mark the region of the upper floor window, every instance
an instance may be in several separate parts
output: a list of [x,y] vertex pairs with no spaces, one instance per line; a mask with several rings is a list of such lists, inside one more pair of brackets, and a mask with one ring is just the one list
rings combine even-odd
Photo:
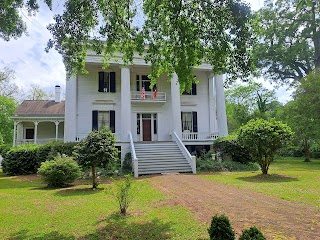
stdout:
[[101,92],[116,92],[116,85],[115,72],[99,72],[99,87],[98,91]]
[[190,90],[186,90],[181,94],[184,95],[197,95],[197,85],[194,83],[192,83],[192,89]]
[[141,91],[144,86],[146,92],[147,91],[154,91],[156,89],[156,85],[154,85],[152,89],[150,87],[151,81],[148,77],[148,75],[136,75],[136,91]]

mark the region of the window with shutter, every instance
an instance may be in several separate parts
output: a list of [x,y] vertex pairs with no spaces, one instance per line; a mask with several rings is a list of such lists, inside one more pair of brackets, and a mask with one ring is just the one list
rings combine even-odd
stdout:
[[115,72],[99,72],[98,77],[99,75],[99,79],[98,90],[100,92],[116,92],[116,83]]

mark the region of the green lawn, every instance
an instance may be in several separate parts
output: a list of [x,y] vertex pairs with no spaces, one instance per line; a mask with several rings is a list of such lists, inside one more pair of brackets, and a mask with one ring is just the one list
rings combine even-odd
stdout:
[[266,194],[275,196],[284,199],[297,202],[300,202],[316,206],[320,209],[320,160],[312,160],[312,162],[303,162],[303,159],[299,158],[283,158],[275,160],[270,166],[269,176],[263,176],[259,174],[262,172],[223,173],[207,175],[202,175],[204,178],[241,188],[247,188]]
[[47,189],[38,179],[30,180],[22,179],[18,177],[8,177],[0,173],[0,239],[73,239],[77,238],[84,239],[197,239],[207,238],[207,226],[198,222],[190,212],[181,206],[168,206],[162,203],[167,198],[151,187],[146,179],[136,180],[134,185],[137,190],[136,198],[129,210],[130,216],[122,217],[117,214],[117,205],[112,193],[115,184],[104,184],[99,186],[102,190],[91,191],[90,185],[80,185],[65,189]]

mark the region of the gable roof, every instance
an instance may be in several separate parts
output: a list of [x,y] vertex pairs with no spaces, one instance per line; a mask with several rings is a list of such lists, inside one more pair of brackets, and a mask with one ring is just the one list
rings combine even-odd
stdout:
[[14,114],[16,116],[43,116],[41,117],[50,116],[48,117],[55,116],[63,116],[64,118],[65,112],[65,103],[64,101],[60,102],[56,102],[53,100],[24,100],[16,110]]

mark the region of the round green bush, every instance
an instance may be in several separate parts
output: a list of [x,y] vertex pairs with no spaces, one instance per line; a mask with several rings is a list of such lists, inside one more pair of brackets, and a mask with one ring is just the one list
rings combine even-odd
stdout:
[[263,235],[261,231],[254,226],[249,229],[245,229],[242,231],[242,235],[240,236],[239,240],[266,240],[266,239]]
[[78,164],[70,157],[68,157],[65,155],[57,155],[54,159],[54,160],[43,162],[38,170],[38,174],[42,177],[43,181],[47,183],[49,185],[47,186],[58,187],[63,187],[75,181],[75,179],[79,177],[80,175],[80,168]]
[[210,229],[209,227],[208,231],[210,238],[210,240],[234,240],[235,238],[235,234],[233,229],[227,216],[223,215],[220,216],[216,215],[212,218]]

